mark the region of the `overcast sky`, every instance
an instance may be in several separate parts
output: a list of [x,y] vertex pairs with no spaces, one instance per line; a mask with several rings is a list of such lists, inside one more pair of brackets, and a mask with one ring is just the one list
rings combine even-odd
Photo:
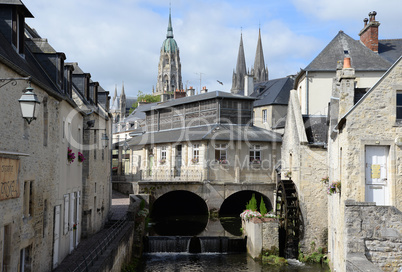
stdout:
[[[401,21],[402,1],[398,0],[251,0],[229,0],[225,1],[213,0],[202,1],[192,0],[171,0],[173,33],[180,50],[183,86],[194,86],[198,91],[200,84],[211,90],[230,91],[233,71],[236,64],[241,32],[242,33],[247,67],[251,69],[254,63],[259,26],[261,30],[265,63],[269,70],[269,78],[274,79],[297,73],[301,68],[305,68],[334,37],[341,30],[355,39],[359,39],[358,34],[363,27],[363,19],[368,17],[368,13],[375,10],[377,14],[376,19],[380,22],[379,35],[381,39],[389,39],[402,38],[402,25]],[[136,97],[139,90],[149,94],[156,83],[161,45],[166,37],[169,12],[169,0],[21,0],[36,18],[29,18],[25,21],[32,27],[59,52],[65,52],[68,62],[77,62],[84,72],[90,73],[93,81],[98,81],[104,89],[110,92],[112,97],[116,84],[119,96],[123,81],[127,96]],[[218,84],[217,80],[222,81],[223,85]]]

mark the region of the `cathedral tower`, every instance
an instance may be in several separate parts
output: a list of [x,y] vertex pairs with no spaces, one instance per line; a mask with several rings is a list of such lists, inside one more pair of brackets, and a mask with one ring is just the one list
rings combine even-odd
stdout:
[[246,70],[246,66],[244,50],[243,46],[242,33],[241,35],[238,56],[237,60],[236,69],[233,73],[232,80],[232,84],[231,93],[238,94],[243,94],[244,92],[244,78],[247,72]]
[[251,72],[254,78],[254,83],[256,83],[268,81],[268,69],[265,65],[261,38],[261,31],[259,28],[259,35],[257,45],[256,53],[255,57],[254,66]]
[[177,89],[183,89],[181,73],[181,66],[179,54],[179,49],[176,42],[173,37],[173,30],[171,20],[171,10],[169,10],[169,20],[166,39],[163,42],[160,54],[160,59],[158,67],[158,76],[157,80],[156,89],[153,93],[155,95],[160,95],[166,92],[173,93]]

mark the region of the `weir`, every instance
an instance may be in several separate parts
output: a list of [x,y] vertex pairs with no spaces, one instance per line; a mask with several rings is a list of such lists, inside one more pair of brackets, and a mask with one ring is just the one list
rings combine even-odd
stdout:
[[220,253],[237,253],[246,252],[246,238],[213,237],[179,236],[149,236],[144,238],[144,251],[150,253]]

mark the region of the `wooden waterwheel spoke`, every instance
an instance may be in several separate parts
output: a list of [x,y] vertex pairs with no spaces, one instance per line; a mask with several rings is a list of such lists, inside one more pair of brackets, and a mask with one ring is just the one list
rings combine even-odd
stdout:
[[[301,220],[301,216],[298,198],[297,191],[295,184],[290,180],[282,180],[278,183],[277,190],[276,209],[276,213],[280,218],[280,226],[283,230],[284,237],[283,238],[285,246],[285,252],[291,251],[293,255],[297,255],[297,245],[299,241],[300,237],[300,233],[302,228]],[[284,256],[287,257],[296,257],[298,256]]]

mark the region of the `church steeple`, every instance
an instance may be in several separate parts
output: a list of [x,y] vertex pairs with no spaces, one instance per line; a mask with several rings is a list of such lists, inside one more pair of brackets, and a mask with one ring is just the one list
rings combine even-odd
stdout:
[[126,98],[124,90],[124,81],[122,84],[122,89],[120,97],[120,109],[121,121],[123,120],[126,114]]
[[175,40],[173,37],[173,31],[171,17],[171,7],[169,10],[169,18],[166,38],[163,43],[160,54],[160,58],[158,68],[158,75],[156,87],[155,92],[153,92],[153,95],[160,95],[165,93],[172,94],[177,89],[183,90],[183,87],[181,73],[181,64],[179,54],[179,49]]
[[241,34],[240,43],[239,48],[236,67],[236,71],[233,73],[232,82],[232,86],[231,93],[238,94],[243,94],[244,92],[244,77],[247,73],[246,66],[244,50],[242,36],[242,32]]
[[173,30],[171,20],[171,8],[169,8],[169,21],[167,31],[167,36],[165,37],[170,38],[174,38],[173,34]]
[[255,57],[254,66],[252,70],[252,73],[254,77],[254,83],[265,82],[263,81],[268,81],[268,69],[265,65],[261,38],[261,29],[259,29],[259,35],[257,45],[256,53]]

